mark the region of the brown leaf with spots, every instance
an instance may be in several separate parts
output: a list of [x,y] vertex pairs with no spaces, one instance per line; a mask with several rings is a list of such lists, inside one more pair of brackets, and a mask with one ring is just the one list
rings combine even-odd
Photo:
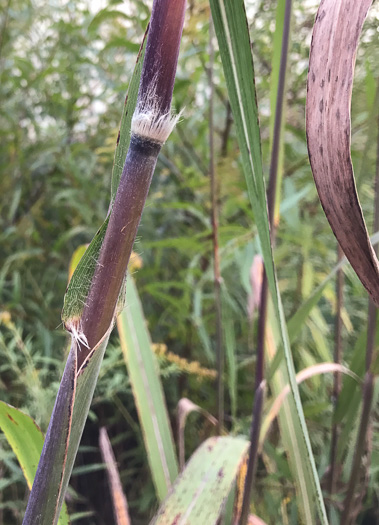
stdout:
[[350,109],[356,52],[362,27],[372,0],[322,0],[315,20],[310,55],[307,92],[306,115],[306,126],[309,156],[312,170],[320,200],[327,218],[336,237],[352,266],[374,302],[379,307],[379,263],[371,244],[356,189],[350,152],[351,138],[351,124]]

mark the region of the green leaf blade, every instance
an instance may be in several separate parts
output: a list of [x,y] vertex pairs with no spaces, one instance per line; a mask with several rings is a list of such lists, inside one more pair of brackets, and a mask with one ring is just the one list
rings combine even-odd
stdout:
[[119,316],[117,322],[121,345],[126,363],[141,424],[149,463],[158,498],[163,500],[178,474],[178,465],[168,416],[156,361],[151,348],[151,342],[139,297],[132,277],[128,276],[126,287],[126,301],[127,307]]
[[[31,490],[36,472],[39,459],[42,451],[44,440],[43,433],[33,419],[19,410],[1,401],[0,402],[0,427],[18,460],[29,488]],[[58,522],[59,525],[69,525],[69,519],[66,505],[64,503]]]
[[248,441],[242,438],[230,437],[213,437],[204,442],[193,455],[184,470],[175,483],[170,493],[162,505],[156,517],[151,521],[151,525],[188,524],[200,524],[215,525],[218,521],[249,445]]
[[255,219],[262,248],[262,253],[280,336],[280,341],[284,348],[285,366],[281,382],[290,384],[292,395],[283,406],[284,416],[282,416],[284,425],[282,434],[299,490],[303,518],[307,524],[316,524],[315,504],[322,524],[328,523],[319,480],[300,398],[283,309],[277,283],[270,239],[265,186],[262,168],[258,114],[254,81],[254,71],[248,27],[243,0],[228,1],[224,0],[210,0],[213,19],[218,40],[232,110],[237,130],[237,136],[242,158],[248,193]]

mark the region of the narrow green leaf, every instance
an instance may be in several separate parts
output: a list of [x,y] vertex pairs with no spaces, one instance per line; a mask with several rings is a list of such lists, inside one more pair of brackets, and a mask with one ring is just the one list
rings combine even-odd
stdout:
[[[340,423],[344,420],[346,421],[355,403],[357,396],[360,402],[362,395],[361,390],[351,378],[345,378],[342,389],[338,399],[334,417],[336,423]],[[359,377],[364,378],[365,370],[365,350],[367,343],[367,329],[364,329],[358,337],[354,347],[349,366]],[[347,434],[351,429],[351,425],[349,428],[345,428],[342,432],[347,431]]]
[[132,277],[128,276],[126,287],[126,308],[119,316],[117,322],[121,345],[128,371],[143,433],[144,440],[151,472],[157,495],[160,500],[164,498],[178,474],[178,467],[172,435],[157,364],[151,348],[151,342],[139,297]]
[[18,460],[29,488],[32,486],[39,458],[42,450],[44,438],[42,432],[32,418],[13,407],[1,401],[0,402],[0,427]]
[[[312,475],[306,464],[304,465],[303,458],[307,453],[305,446],[305,442],[302,438],[302,430],[299,424],[299,417],[296,405],[292,397],[286,397],[279,413],[279,422],[280,432],[284,447],[288,455],[291,472],[299,493],[299,510],[300,514],[303,518],[305,525],[316,523],[316,514],[312,497]],[[270,369],[267,378],[272,392],[275,397],[279,396],[290,382],[290,376],[286,365],[286,361],[282,359],[283,355],[281,340],[280,328],[275,317],[274,306],[270,299],[268,310],[269,327],[267,329],[267,333],[271,333],[266,342],[266,347],[267,365]],[[262,427],[262,433],[265,429]]]
[[[213,18],[230,99],[236,127],[248,192],[258,231],[270,290],[279,327],[281,343],[283,344],[288,382],[291,387],[292,397],[284,404],[281,420],[287,427],[287,432],[283,436],[292,467],[299,490],[301,511],[306,524],[316,524],[314,508],[316,503],[321,523],[328,523],[320,485],[301,403],[282,305],[277,284],[270,241],[265,187],[262,166],[258,114],[254,84],[254,72],[249,35],[243,0],[228,1],[224,0],[210,0]],[[293,404],[291,412],[285,408]],[[283,377],[284,387],[287,379]]]
[[164,502],[155,518],[151,521],[151,525],[171,525],[202,524],[211,525],[216,524],[223,510],[229,494],[238,472],[240,466],[248,447],[248,441],[237,437],[213,437],[204,442],[192,456],[185,469],[175,483],[170,493]]
[[267,275],[270,285],[271,292],[275,293],[275,279],[266,209],[265,185],[262,168],[261,145],[256,96],[254,86],[254,71],[247,25],[243,0],[228,2],[224,0],[211,0],[210,2],[226,80],[232,109],[237,129],[237,134],[250,201],[254,204],[253,211],[260,237]]
[[[336,423],[341,425],[341,431],[338,442],[338,449],[337,460],[340,461],[345,457],[348,450],[356,441],[354,438],[356,423],[359,419],[362,401],[362,389],[358,387],[349,377],[344,380],[342,391],[339,396],[334,417]],[[353,354],[350,361],[349,367],[353,370],[363,379],[365,372],[365,363],[366,355],[365,351],[367,343],[367,329],[362,331],[355,344]],[[377,330],[375,347],[379,347],[379,333]]]
[[[39,459],[42,451],[44,440],[43,433],[31,417],[0,400],[0,427],[6,436],[7,440],[18,460],[25,477],[29,490],[32,487]],[[58,523],[60,525],[69,525],[69,519],[66,505],[64,503]]]
[[204,318],[202,314],[203,304],[203,291],[201,286],[195,286],[193,294],[193,311],[192,315],[194,324],[198,332],[198,335],[208,360],[211,364],[215,363],[215,355],[211,345],[210,338],[207,330],[203,320]]

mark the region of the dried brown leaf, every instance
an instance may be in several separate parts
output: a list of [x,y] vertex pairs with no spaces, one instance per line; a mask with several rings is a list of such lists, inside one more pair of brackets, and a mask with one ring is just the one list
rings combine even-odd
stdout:
[[370,241],[356,189],[350,152],[351,138],[351,121],[350,110],[356,52],[362,27],[372,0],[322,0],[314,24],[309,66],[306,110],[308,151],[313,174],[321,202],[328,220],[337,239],[356,273],[375,303],[379,306],[379,264]]
[[181,398],[178,403],[177,408],[178,434],[179,461],[180,467],[180,471],[182,471],[184,467],[185,461],[185,441],[184,434],[187,416],[192,412],[196,412],[200,413],[213,425],[217,426],[217,419],[204,409],[197,405],[187,398]]
[[115,521],[117,525],[131,525],[128,509],[127,499],[123,491],[119,473],[117,465],[110,441],[105,427],[100,428],[99,443],[101,454],[106,467],[110,490],[112,498]]
[[[304,381],[319,374],[334,373],[340,373],[348,375],[359,382],[360,378],[352,371],[342,365],[335,363],[330,363],[326,362],[313,365],[299,372],[296,376],[296,382],[299,384]],[[262,448],[271,424],[278,415],[283,403],[285,399],[291,391],[289,383],[287,384],[276,398],[264,420],[262,426],[260,440],[260,448]]]

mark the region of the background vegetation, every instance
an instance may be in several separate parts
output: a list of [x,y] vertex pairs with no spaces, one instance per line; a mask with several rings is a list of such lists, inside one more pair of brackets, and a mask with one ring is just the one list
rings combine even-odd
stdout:
[[[68,275],[68,266],[75,248],[90,241],[107,213],[113,155],[124,98],[151,8],[142,1],[81,2],[4,0],[0,23],[0,222],[0,329],[0,379],[1,399],[26,411],[46,430],[64,364],[67,338],[59,322]],[[157,354],[170,415],[175,429],[175,408],[184,396],[216,415],[214,344],[216,340],[212,252],[211,202],[209,172],[209,5],[203,0],[189,4],[174,97],[175,108],[185,108],[184,117],[160,155],[135,249],[143,264],[134,275],[153,341],[160,344]],[[214,119],[219,209],[226,394],[225,425],[233,432],[248,435],[254,382],[256,315],[249,319],[250,267],[260,250],[240,164],[240,159],[219,56],[216,49],[214,68]],[[337,260],[335,241],[320,207],[308,162],[304,126],[306,79],[310,39],[317,3],[296,1],[294,5],[287,80],[281,209],[275,254],[285,312],[288,320],[331,271]],[[71,482],[68,508],[78,523],[108,524],[112,509],[98,444],[99,427],[108,428],[134,524],[147,522],[157,504],[134,403],[118,338],[114,334],[108,347]],[[366,22],[359,52],[353,98],[353,156],[358,188],[368,225],[372,220],[378,125],[378,10],[376,6]],[[277,427],[264,446],[254,498],[255,512],[268,523],[297,523],[296,496]],[[270,139],[270,91],[277,3],[268,0],[247,3],[254,57],[265,169],[268,174]],[[333,278],[303,324],[292,347],[297,370],[333,359],[336,300]],[[327,480],[333,409],[332,400],[332,375],[312,379],[301,386],[305,412],[321,479]],[[367,315],[367,296],[355,275],[347,266],[343,312],[343,363],[359,374],[363,374]],[[16,459],[0,435],[0,524],[21,523],[26,503],[27,488]],[[349,378],[344,384],[339,411],[342,428],[338,491],[343,495],[353,451],[354,421],[358,421],[359,400],[351,411],[349,403],[360,391]],[[370,475],[358,523],[376,523],[379,497],[379,430],[374,416],[363,476]],[[200,416],[192,413],[186,431],[187,457],[215,429]]]

